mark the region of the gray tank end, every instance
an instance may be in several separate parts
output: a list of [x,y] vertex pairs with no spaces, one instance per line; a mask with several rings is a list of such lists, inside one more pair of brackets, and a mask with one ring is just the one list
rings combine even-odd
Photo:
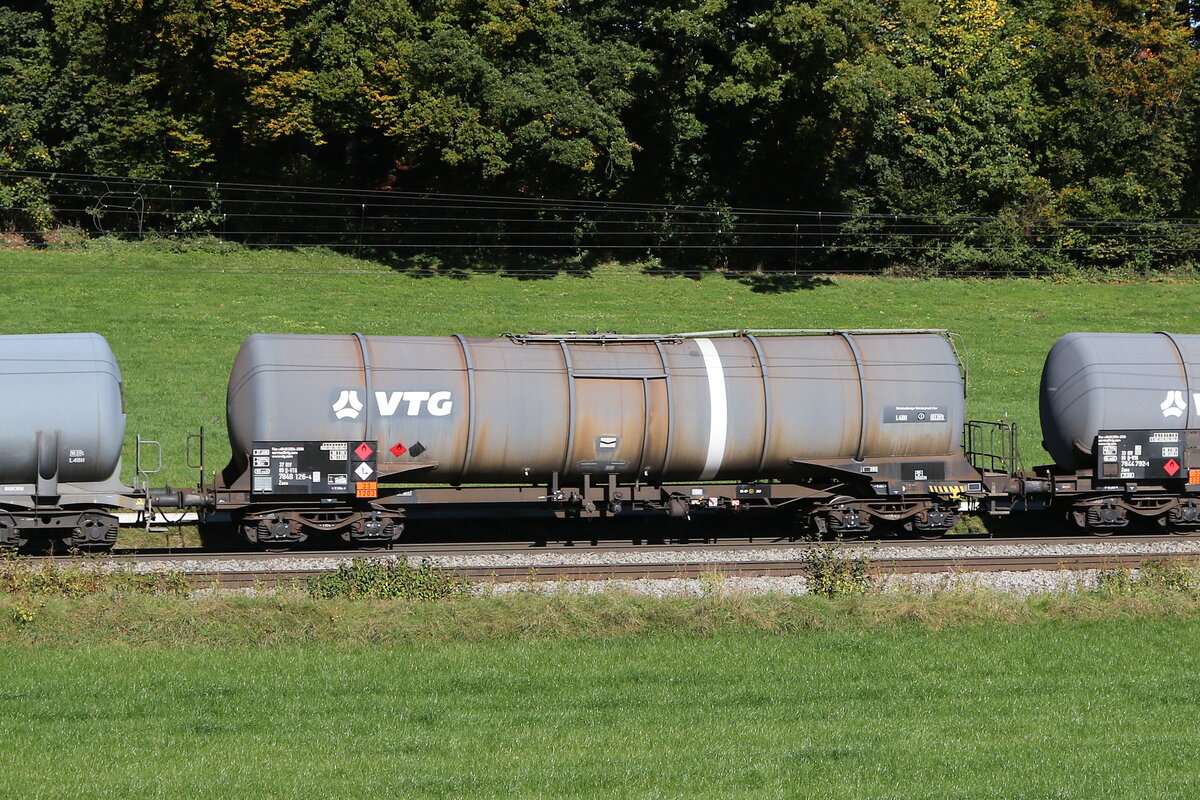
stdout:
[[1200,428],[1200,336],[1171,334],[1070,333],[1060,338],[1050,350],[1043,370],[1040,394],[1040,412],[1044,446],[1059,467],[1076,470],[1093,465],[1093,443],[1099,430],[1144,429],[1177,429]]
[[0,503],[7,492],[14,495],[57,493],[56,483],[104,483],[119,478],[120,460],[126,424],[121,375],[112,350],[104,337],[91,333],[0,336],[0,464]]

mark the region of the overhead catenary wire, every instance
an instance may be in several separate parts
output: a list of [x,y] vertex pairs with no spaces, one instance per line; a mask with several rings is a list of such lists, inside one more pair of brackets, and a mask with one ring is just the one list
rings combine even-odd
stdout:
[[[1200,258],[1200,220],[1191,218],[1119,219],[1013,219],[1002,217],[878,214],[731,206],[707,206],[472,194],[443,194],[391,190],[222,183],[9,170],[0,172],[0,181],[39,180],[58,220],[87,229],[90,234],[135,238],[176,235],[209,237],[254,248],[326,249],[343,252],[515,252],[576,255],[584,251],[655,254],[712,252],[725,259],[740,253],[786,256],[790,274],[805,272],[795,258],[798,253],[845,254],[939,254],[964,246],[980,254],[1030,253],[1089,254],[1100,240],[1104,247],[1135,249],[1143,255]],[[17,218],[21,207],[0,209]],[[16,233],[35,238],[40,231],[28,230]]]
[[[565,210],[580,209],[619,212],[651,212],[681,214],[745,214],[811,217],[816,227],[831,220],[856,220],[888,222],[894,225],[902,221],[922,224],[997,223],[1015,221],[1006,217],[967,215],[860,213],[840,211],[768,208],[753,206],[705,206],[663,203],[634,203],[623,201],[576,199],[568,200],[536,197],[434,193],[393,190],[373,190],[217,182],[209,183],[162,179],[147,179],[14,170],[0,170],[0,178],[35,178],[54,181],[107,185],[116,181],[137,185],[182,188],[186,186],[224,193],[221,203],[290,204],[309,202],[326,206],[328,202],[269,199],[239,199],[227,194],[236,191],[251,191],[264,195],[298,193],[316,196],[327,195],[338,198],[357,209],[365,197],[378,198],[385,207],[425,208],[432,204],[450,204],[463,210],[502,205],[518,208],[540,207]],[[1200,227],[1200,218],[1182,217],[1165,217],[1149,219],[1112,219],[1068,218],[1053,220],[1054,224],[1124,226],[1159,223]],[[407,204],[395,203],[397,198],[415,201]],[[95,195],[75,194],[78,199]]]

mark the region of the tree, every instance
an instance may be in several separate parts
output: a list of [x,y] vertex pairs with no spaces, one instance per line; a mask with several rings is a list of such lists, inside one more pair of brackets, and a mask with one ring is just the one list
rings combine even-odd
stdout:
[[879,251],[888,261],[938,268],[996,263],[997,236],[1010,246],[1012,230],[981,230],[964,217],[1022,217],[1046,189],[1037,148],[1043,113],[1028,60],[1035,32],[1013,9],[997,0],[894,0],[884,5],[869,43],[860,56],[840,62],[827,85],[836,98],[836,114],[842,130],[834,156],[840,165],[843,197],[850,208],[863,215],[910,215],[961,242],[975,240],[974,246],[939,249],[947,240],[888,234]]

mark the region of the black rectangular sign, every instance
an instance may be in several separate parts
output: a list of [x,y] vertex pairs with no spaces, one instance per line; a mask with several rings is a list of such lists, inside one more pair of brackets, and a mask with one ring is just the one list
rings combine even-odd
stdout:
[[1200,469],[1200,431],[1172,430],[1152,430],[1100,431],[1095,443],[1096,475],[1097,480],[1149,481],[1180,480],[1191,482],[1189,471]]
[[354,441],[288,441],[284,442],[254,442],[251,454],[252,492],[258,494],[348,494],[373,497],[377,479],[375,442]]
[[905,481],[945,481],[945,462],[932,461],[930,462],[902,462],[900,466],[901,470],[901,479]]

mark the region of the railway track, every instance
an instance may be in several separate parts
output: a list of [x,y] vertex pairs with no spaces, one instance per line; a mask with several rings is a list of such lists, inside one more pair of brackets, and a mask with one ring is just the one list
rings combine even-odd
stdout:
[[[460,567],[448,569],[471,582],[497,582],[578,580],[591,581],[661,579],[692,579],[715,574],[725,577],[782,577],[807,575],[809,570],[808,562],[797,559],[778,561],[669,562],[645,564],[558,564],[503,566]],[[953,572],[961,573],[1042,570],[1081,570],[1125,567],[1136,568],[1146,561],[1176,560],[1200,562],[1200,554],[1153,553],[1149,554],[1107,554],[1064,556],[995,556],[876,559],[870,563],[869,573],[876,576]],[[254,588],[270,589],[282,585],[297,584],[316,576],[328,573],[329,569],[276,569],[231,571],[189,572],[188,577],[196,587],[216,586],[221,589]]]
[[[806,576],[812,551],[829,544],[764,538],[759,540],[672,542],[632,545],[629,540],[535,546],[525,542],[409,542],[376,552],[338,549],[274,553],[260,552],[213,552],[197,550],[116,552],[111,560],[102,556],[97,563],[131,563],[137,568],[181,571],[197,587],[270,589],[281,584],[294,584],[332,571],[355,558],[406,558],[410,563],[425,560],[475,582],[507,583],[516,581],[686,579],[715,574],[732,578]],[[1117,537],[957,537],[934,540],[882,540],[842,543],[838,547],[847,555],[860,554],[869,559],[870,571],[877,576],[928,573],[958,573],[1045,570],[1080,570],[1138,566],[1145,560],[1177,559],[1200,561],[1200,538],[1146,535]],[[38,556],[30,560],[68,562],[71,556]]]
[[[212,560],[269,561],[281,559],[322,558],[348,559],[358,557],[396,556],[419,557],[471,556],[501,554],[655,553],[682,550],[701,554],[708,550],[731,551],[793,550],[804,552],[832,544],[828,542],[795,541],[775,538],[725,541],[719,540],[666,541],[652,544],[632,544],[627,540],[621,540],[533,545],[527,542],[476,542],[398,543],[384,550],[342,549],[296,550],[276,553],[254,550],[218,552],[196,548],[115,550],[111,556],[134,561],[173,561]],[[935,552],[940,549],[964,547],[1042,546],[1139,545],[1161,543],[1194,544],[1196,551],[1200,555],[1200,536],[1158,535],[1045,537],[1041,536],[992,538],[982,535],[949,537],[935,540],[897,539],[845,541],[836,544],[843,549],[867,548],[878,549],[923,548]],[[52,555],[30,557],[63,560],[72,556]]]

